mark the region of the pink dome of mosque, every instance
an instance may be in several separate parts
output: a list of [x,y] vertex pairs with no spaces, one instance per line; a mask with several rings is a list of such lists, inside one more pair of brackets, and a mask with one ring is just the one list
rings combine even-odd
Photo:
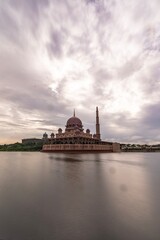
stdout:
[[69,126],[69,125],[72,126],[77,126],[75,125],[79,126],[82,126],[82,123],[80,119],[76,117],[72,116],[74,117],[69,118],[66,125]]
[[73,117],[69,118],[67,121],[66,126],[66,130],[72,129],[76,129],[76,128],[80,130],[83,130],[83,127],[82,122],[79,118],[75,116],[75,111]]

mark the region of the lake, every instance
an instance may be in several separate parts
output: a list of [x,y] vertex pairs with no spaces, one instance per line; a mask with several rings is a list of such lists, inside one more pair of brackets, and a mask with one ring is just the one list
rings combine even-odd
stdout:
[[160,240],[160,153],[125,153],[79,154],[71,154],[30,152],[0,152],[0,240],[107,240]]

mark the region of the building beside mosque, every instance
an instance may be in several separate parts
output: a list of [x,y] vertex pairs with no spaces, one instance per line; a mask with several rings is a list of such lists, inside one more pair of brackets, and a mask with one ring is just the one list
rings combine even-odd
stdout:
[[22,139],[22,144],[36,144],[44,142],[43,141],[43,139],[33,138],[26,138],[28,139],[24,138],[26,139]]
[[96,107],[96,133],[92,135],[89,129],[84,130],[82,122],[75,114],[75,110],[72,117],[68,119],[65,127],[65,131],[64,131],[60,128],[58,129],[58,133],[55,134],[52,132],[49,138],[47,133],[43,133],[43,146],[42,151],[45,152],[120,152],[120,144],[118,143],[114,143],[101,140],[100,128],[99,115],[98,107]]

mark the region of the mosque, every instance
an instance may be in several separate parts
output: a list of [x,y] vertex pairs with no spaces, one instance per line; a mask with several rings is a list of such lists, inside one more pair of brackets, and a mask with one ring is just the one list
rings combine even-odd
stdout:
[[101,139],[100,129],[99,116],[99,111],[97,106],[96,108],[96,132],[95,134],[91,134],[90,130],[88,128],[84,133],[84,129],[82,123],[82,122],[75,114],[75,110],[72,117],[68,119],[65,127],[65,131],[63,132],[61,128],[58,129],[58,133],[54,134],[52,132],[49,139],[47,132],[43,134],[43,145],[42,152],[120,152],[120,145],[119,143],[115,143],[103,141]]

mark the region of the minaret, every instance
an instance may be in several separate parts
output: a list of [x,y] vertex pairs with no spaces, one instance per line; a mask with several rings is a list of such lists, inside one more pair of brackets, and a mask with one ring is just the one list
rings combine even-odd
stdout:
[[98,107],[96,107],[96,135],[99,140],[100,140],[100,129],[99,118],[99,114]]
[[75,117],[75,110],[74,108],[73,117]]

